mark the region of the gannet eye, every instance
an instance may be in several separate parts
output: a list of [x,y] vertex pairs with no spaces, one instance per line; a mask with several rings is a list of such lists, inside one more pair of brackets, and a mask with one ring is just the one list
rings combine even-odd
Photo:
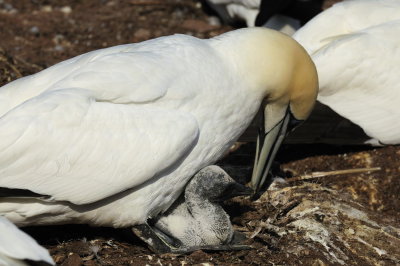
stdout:
[[290,110],[289,109],[289,113],[290,117],[287,129],[287,133],[290,133],[292,131],[305,121],[306,120],[296,119],[294,116]]

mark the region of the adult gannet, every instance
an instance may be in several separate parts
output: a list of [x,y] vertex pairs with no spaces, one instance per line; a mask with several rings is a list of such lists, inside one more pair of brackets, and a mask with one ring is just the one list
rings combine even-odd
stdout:
[[190,180],[185,188],[184,194],[176,201],[167,212],[154,220],[154,227],[160,231],[160,234],[164,234],[160,238],[164,240],[156,242],[154,237],[147,241],[148,237],[140,236],[141,232],[136,233],[155,251],[176,252],[184,252],[188,251],[186,247],[190,247],[190,250],[209,246],[221,248],[225,244],[231,248],[233,243],[235,233],[231,224],[229,215],[221,207],[220,202],[233,197],[243,195],[251,195],[254,191],[238,183],[234,180],[222,169],[218,166],[212,165],[202,169]]
[[335,5],[314,18],[294,35],[295,39],[302,44],[311,55],[318,69],[320,88],[318,100],[327,105],[340,115],[350,120],[361,127],[373,139],[370,143],[396,144],[400,143],[400,110],[398,106],[400,99],[400,45],[400,1],[394,0],[365,0],[363,1],[346,1]]
[[0,213],[18,225],[33,225],[75,223],[120,227],[126,227],[141,224],[167,210],[178,197],[191,177],[201,169],[213,163],[223,155],[246,128],[262,103],[265,103],[265,122],[258,141],[259,145],[252,184],[255,190],[262,186],[270,165],[291,121],[306,119],[315,103],[318,87],[316,68],[311,59],[303,48],[291,38],[278,32],[262,28],[248,28],[230,32],[208,40],[203,40],[184,35],[175,35],[142,42],[103,49],[72,58],[33,75],[12,82],[0,89],[0,187],[4,187],[0,204]]
[[35,240],[25,233],[17,228],[17,227],[5,218],[0,215],[0,265],[5,266],[18,266],[29,265],[29,261],[37,262],[41,262],[47,265],[54,265],[54,262],[50,256],[47,250],[39,245]]

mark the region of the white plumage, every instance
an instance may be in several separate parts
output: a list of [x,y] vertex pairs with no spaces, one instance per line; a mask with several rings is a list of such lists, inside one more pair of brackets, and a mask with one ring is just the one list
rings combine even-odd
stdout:
[[294,35],[295,39],[301,43],[312,56],[318,70],[320,89],[318,100],[332,108],[336,112],[362,127],[369,136],[384,144],[400,144],[400,44],[400,1],[394,0],[369,0],[359,1],[355,0],[339,3],[317,16]]
[[45,262],[49,264],[54,265],[54,263],[47,250],[39,245],[35,240],[25,233],[18,229],[15,225],[10,222],[4,217],[0,216],[0,265],[7,266],[7,265],[14,266],[18,266],[29,265],[25,260],[29,260],[37,262]]
[[[28,198],[14,198],[10,195],[0,201],[0,213],[18,225],[81,223],[119,227],[140,224],[166,210],[175,201],[190,178],[202,168],[215,162],[234,142],[247,127],[259,108],[263,99],[268,96],[265,128],[274,132],[274,136],[266,140],[274,154],[280,143],[275,145],[275,139],[285,132],[289,115],[304,120],[311,111],[317,92],[317,81],[315,67],[307,54],[295,41],[280,33],[262,28],[238,30],[207,40],[181,35],[168,36],[136,44],[123,45],[91,52],[60,63],[34,75],[17,80],[0,88],[0,187],[11,189],[26,189],[45,196]],[[261,183],[259,179],[268,169],[273,156],[268,156],[269,148],[263,148],[257,174],[254,180],[256,189]]]

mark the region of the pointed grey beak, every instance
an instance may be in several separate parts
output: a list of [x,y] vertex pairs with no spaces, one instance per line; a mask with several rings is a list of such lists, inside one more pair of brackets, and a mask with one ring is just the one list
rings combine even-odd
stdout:
[[215,199],[216,202],[220,202],[239,196],[250,196],[254,194],[254,193],[253,189],[245,186],[235,181],[230,184],[226,188],[217,199]]
[[253,189],[245,186],[239,183],[234,182],[236,183],[233,186],[232,193],[231,191],[232,197],[241,196],[249,196],[253,194],[254,193]]
[[[264,184],[267,179],[268,174],[273,161],[282,142],[286,135],[287,130],[292,116],[290,113],[289,108],[285,114],[281,121],[278,122],[271,130],[266,133],[264,129],[260,129],[257,140],[257,145],[256,154],[252,177],[251,181],[251,185],[255,192],[257,193]],[[264,128],[266,128],[266,120],[264,117]]]

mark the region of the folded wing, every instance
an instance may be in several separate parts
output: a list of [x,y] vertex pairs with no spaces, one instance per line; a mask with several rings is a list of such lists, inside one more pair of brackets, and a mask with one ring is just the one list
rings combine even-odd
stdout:
[[368,135],[386,144],[400,143],[400,110],[398,106],[400,99],[400,70],[398,62],[400,61],[400,52],[398,44],[400,40],[400,21],[392,21],[355,33],[332,38],[332,41],[312,55],[318,70],[320,82],[320,91],[318,100],[327,105],[341,115],[361,126]]
[[[97,51],[71,59],[37,74],[12,83],[0,89],[0,98],[9,103],[6,111],[0,114],[0,187],[28,189],[36,193],[52,196],[55,200],[65,200],[77,204],[90,203],[142,184],[167,169],[176,167],[182,159],[195,146],[199,132],[197,121],[191,114],[179,109],[179,101],[186,101],[188,90],[174,90],[175,105],[161,104],[170,86],[179,76],[183,76],[188,66],[184,64],[188,59],[183,56],[176,57],[173,66],[170,61],[174,49],[185,49],[177,45],[167,45],[160,40],[145,46],[121,46]],[[162,55],[156,53],[158,45],[166,45]],[[177,39],[188,37],[176,36]],[[169,37],[168,42],[175,41]]]

